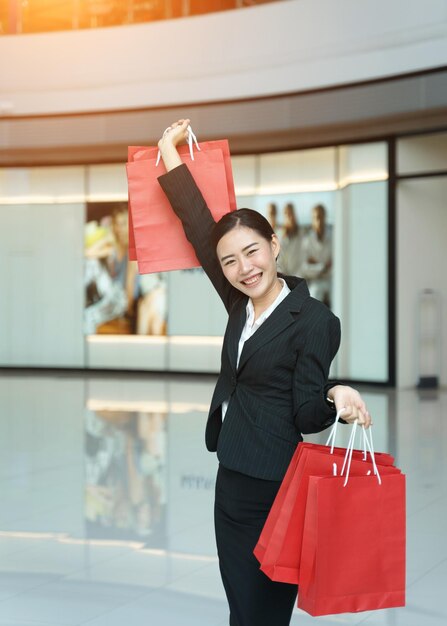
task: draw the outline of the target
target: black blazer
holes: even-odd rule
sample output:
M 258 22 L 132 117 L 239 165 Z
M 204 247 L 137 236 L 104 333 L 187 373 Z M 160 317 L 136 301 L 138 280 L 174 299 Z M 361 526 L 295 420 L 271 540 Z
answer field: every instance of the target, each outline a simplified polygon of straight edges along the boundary
M 270 480 L 282 480 L 302 433 L 316 433 L 334 423 L 335 411 L 326 403 L 327 380 L 330 364 L 338 349 L 340 341 L 340 326 L 338 318 L 324 305 L 310 296 L 305 279 L 280 275 L 287 283 L 291 291 L 259 328 L 244 344 L 238 369 L 236 365 L 239 339 L 246 320 L 248 297 L 230 285 L 224 276 L 211 241 L 214 220 L 186 165 L 181 165 L 158 179 L 176 214 L 181 219 L 186 236 L 193 246 L 200 262 L 224 303 L 229 315 L 221 356 L 221 369 L 212 399 L 206 427 L 206 446 L 211 451 L 217 451 L 219 461 L 226 468 L 259 478 Z M 226 400 L 230 401 L 222 424 L 221 405 Z

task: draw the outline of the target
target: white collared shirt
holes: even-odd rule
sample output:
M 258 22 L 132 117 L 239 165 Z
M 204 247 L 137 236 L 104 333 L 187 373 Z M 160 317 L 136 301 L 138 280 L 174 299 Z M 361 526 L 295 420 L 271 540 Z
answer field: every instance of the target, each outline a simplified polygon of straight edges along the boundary
M 283 278 L 279 278 L 283 286 L 281 291 L 271 305 L 255 320 L 255 313 L 253 303 L 250 297 L 246 307 L 246 321 L 239 341 L 236 368 L 238 367 L 243 348 L 245 343 L 267 319 L 277 307 L 287 296 L 290 292 L 290 290 Z M 222 420 L 224 419 L 229 403 L 229 399 L 222 403 Z

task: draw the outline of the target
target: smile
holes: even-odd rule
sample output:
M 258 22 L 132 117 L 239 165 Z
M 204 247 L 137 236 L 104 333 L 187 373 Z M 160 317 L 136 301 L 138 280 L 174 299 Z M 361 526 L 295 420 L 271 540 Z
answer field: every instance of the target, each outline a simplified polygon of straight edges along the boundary
M 260 281 L 262 277 L 262 273 L 260 273 L 256 275 L 242 281 L 241 280 L 242 284 L 243 284 L 247 286 L 252 286 L 256 284 Z

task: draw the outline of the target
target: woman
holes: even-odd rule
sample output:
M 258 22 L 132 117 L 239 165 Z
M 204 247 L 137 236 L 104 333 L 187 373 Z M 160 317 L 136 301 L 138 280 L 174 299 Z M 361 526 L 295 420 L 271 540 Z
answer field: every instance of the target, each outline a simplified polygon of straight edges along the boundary
M 310 297 L 304 279 L 278 275 L 276 265 L 280 244 L 268 221 L 255 211 L 244 209 L 226 215 L 216 224 L 186 165 L 182 164 L 176 146 L 186 138 L 189 120 L 178 120 L 165 132 L 158 145 L 168 173 L 160 177 L 159 181 L 174 210 L 181 220 L 187 237 L 194 247 L 199 260 L 226 307 L 229 317 L 223 345 L 221 370 L 212 400 L 205 435 L 208 449 L 216 452 L 220 463 L 216 482 L 215 527 L 220 570 L 229 604 L 231 626 L 285 626 L 289 624 L 297 592 L 296 586 L 273 582 L 261 572 L 253 552 L 268 513 L 302 433 L 319 432 L 334 422 L 337 408 L 345 407 L 344 421 L 370 425 L 370 417 L 359 393 L 349 387 L 327 383 L 329 366 L 338 348 L 340 337 L 339 321 L 325 306 Z
M 278 269 L 285 274 L 297 276 L 302 276 L 301 269 L 303 258 L 303 250 L 302 252 L 303 238 L 295 213 L 294 205 L 291 203 L 287 203 L 284 208 L 284 223 L 283 234 L 281 240 L 281 254 L 278 260 Z
M 310 293 L 315 298 L 330 306 L 331 279 L 332 265 L 332 235 L 330 227 L 327 223 L 327 215 L 325 207 L 321 204 L 316 204 L 312 210 L 312 221 L 311 228 L 304 239 L 303 244 L 303 261 L 301 269 L 301 275 L 307 279 Z
M 267 219 L 269 222 L 271 226 L 273 231 L 277 231 L 276 230 L 278 226 L 277 221 L 277 207 L 276 203 L 272 202 L 268 204 L 267 209 Z

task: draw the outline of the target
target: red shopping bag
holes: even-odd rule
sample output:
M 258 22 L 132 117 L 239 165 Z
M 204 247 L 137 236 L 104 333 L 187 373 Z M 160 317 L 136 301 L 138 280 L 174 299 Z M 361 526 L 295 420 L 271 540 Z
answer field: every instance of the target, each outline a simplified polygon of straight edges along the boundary
M 334 448 L 331 455 L 331 448 L 314 444 L 304 444 L 300 443 L 273 505 L 254 552 L 260 563 L 260 569 L 274 581 L 300 584 L 300 563 L 308 483 L 311 475 L 332 476 L 335 462 L 338 475 L 342 468 L 346 450 L 342 448 Z M 364 452 L 355 449 L 352 457 L 350 473 L 354 475 L 363 475 L 374 470 L 369 456 L 364 461 Z M 390 455 L 380 453 L 375 455 L 376 463 L 380 468 L 381 473 L 395 473 L 401 471 L 391 466 L 393 459 Z
M 398 473 L 381 476 L 381 485 L 375 476 L 350 476 L 346 486 L 344 477 L 311 477 L 309 483 L 301 560 L 301 576 L 297 606 L 314 616 L 405 606 L 405 475 Z
M 156 166 L 158 148 L 130 147 L 127 169 L 129 196 L 129 254 L 129 258 L 137 258 L 140 273 L 148 273 L 201 266 L 192 247 L 186 238 L 180 221 L 173 211 L 157 180 L 166 171 L 162 162 Z M 179 147 L 179 152 L 183 160 L 188 166 L 216 222 L 225 214 L 237 208 L 228 142 L 224 140 L 200 143 L 200 151 L 196 151 L 192 161 L 188 146 Z
M 331 449 L 330 445 L 318 444 L 307 442 L 301 442 L 299 445 L 305 448 L 322 451 L 329 454 L 344 455 L 346 454 L 346 448 L 340 447 L 335 447 Z M 394 458 L 391 454 L 382 452 L 374 452 L 374 456 L 376 461 L 376 464 L 386 466 L 394 466 Z M 359 460 L 363 459 L 365 455 L 365 451 L 361 450 L 353 450 L 353 458 Z
M 129 237 L 128 250 L 128 254 L 129 260 L 133 261 L 137 260 L 134 232 L 132 217 L 132 212 L 131 208 L 132 200 L 129 192 L 128 197 L 128 229 Z M 155 150 L 155 148 L 148 148 L 140 146 L 128 146 L 128 164 L 134 160 L 134 156 L 144 150 Z
M 254 549 L 254 554 L 262 566 L 264 555 L 284 505 L 284 502 L 295 476 L 298 463 L 302 452 L 304 448 L 301 441 L 297 447 L 276 496 L 257 543 Z

